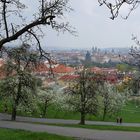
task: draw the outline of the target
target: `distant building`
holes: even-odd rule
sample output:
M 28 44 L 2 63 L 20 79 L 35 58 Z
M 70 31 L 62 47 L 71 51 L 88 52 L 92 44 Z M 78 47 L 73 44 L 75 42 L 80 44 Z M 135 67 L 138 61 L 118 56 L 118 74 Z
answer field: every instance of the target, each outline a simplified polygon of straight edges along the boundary
M 90 61 L 91 63 L 91 55 L 89 51 L 88 50 L 85 57 L 85 61 L 89 63 Z

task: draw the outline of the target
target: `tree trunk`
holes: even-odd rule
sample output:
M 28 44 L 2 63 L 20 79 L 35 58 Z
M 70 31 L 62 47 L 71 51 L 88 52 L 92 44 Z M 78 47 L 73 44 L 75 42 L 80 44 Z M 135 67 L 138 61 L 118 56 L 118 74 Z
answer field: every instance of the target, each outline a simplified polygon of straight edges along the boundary
M 16 120 L 17 108 L 17 107 L 19 103 L 20 96 L 21 90 L 21 83 L 19 83 L 18 88 L 17 96 L 15 100 L 14 99 L 14 103 L 12 109 L 12 113 L 11 120 L 14 121 Z
M 81 115 L 80 125 L 81 123 L 81 125 L 85 125 L 85 97 L 86 99 L 85 95 L 86 93 L 85 92 L 81 92 L 81 113 L 80 111 Z M 84 82 L 83 84 L 84 89 L 85 87 Z
M 85 125 L 85 113 L 81 112 L 81 118 L 80 123 L 81 125 Z
M 107 109 L 108 108 L 104 107 L 103 117 L 103 121 L 104 121 L 106 116 L 107 110 Z
M 13 106 L 12 111 L 12 113 L 11 120 L 14 121 L 16 120 L 17 108 L 16 102 Z
M 47 113 L 47 103 L 45 102 L 44 106 L 43 113 L 42 117 L 45 118 Z

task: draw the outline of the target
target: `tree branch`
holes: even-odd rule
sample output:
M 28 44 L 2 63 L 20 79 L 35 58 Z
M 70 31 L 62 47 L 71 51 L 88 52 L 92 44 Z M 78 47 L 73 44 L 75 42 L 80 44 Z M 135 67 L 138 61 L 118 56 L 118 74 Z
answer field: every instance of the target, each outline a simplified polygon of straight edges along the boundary
M 127 4 L 128 5 L 133 6 L 130 8 L 130 12 L 129 10 L 128 15 L 123 19 L 127 19 L 133 10 L 137 8 L 140 2 L 140 0 L 114 0 L 114 2 L 110 2 L 109 0 L 98 0 L 98 1 L 100 5 L 100 6 L 104 5 L 110 10 L 111 16 L 110 18 L 113 20 L 118 17 L 120 10 L 122 6 Z
M 0 50 L 2 48 L 4 44 L 8 43 L 8 42 L 16 40 L 17 38 L 26 32 L 28 32 L 28 30 L 33 28 L 34 27 L 38 25 L 45 24 L 51 25 L 50 24 L 50 22 L 46 20 L 49 20 L 51 17 L 51 19 L 56 17 L 49 15 L 51 16 L 44 17 L 46 18 L 39 19 L 27 25 L 13 35 L 10 36 L 10 37 L 2 39 L 1 41 L 0 39 Z
M 4 22 L 5 30 L 7 39 L 9 36 L 8 27 L 7 23 L 6 14 L 6 6 L 7 8 L 6 3 L 7 3 L 6 0 L 3 2 L 3 10 L 2 14 Z

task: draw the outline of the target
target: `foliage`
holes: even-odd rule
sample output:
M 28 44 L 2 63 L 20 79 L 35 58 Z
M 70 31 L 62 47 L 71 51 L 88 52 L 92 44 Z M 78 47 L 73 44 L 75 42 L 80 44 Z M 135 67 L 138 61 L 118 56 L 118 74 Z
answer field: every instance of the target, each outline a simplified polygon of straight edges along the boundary
M 123 64 L 117 64 L 116 67 L 120 72 L 129 72 L 135 70 L 134 67 L 133 67 L 129 65 L 124 63 L 125 64 L 121 63 Z
M 19 101 L 22 102 L 22 100 L 25 104 L 26 103 L 28 98 L 27 98 L 30 94 L 28 93 L 33 92 L 35 93 L 36 84 L 36 80 L 35 79 L 30 73 L 20 72 L 21 73 L 17 73 L 19 74 L 15 76 L 10 76 L 6 78 L 3 81 L 2 79 L 0 83 L 1 89 L 1 95 L 5 97 L 8 96 L 8 97 L 13 99 L 14 101 L 15 99 L 17 95 L 16 95 L 18 92 L 18 88 L 19 82 L 22 86 L 20 91 L 20 95 L 21 97 Z
M 131 95 L 140 95 L 140 74 L 136 75 L 138 74 L 134 75 L 134 76 L 132 80 L 131 85 L 130 84 L 133 94 Z
M 97 94 L 96 90 L 98 90 L 98 86 L 100 83 L 100 81 L 97 81 L 98 78 L 100 78 L 94 75 L 94 74 L 89 72 L 85 70 L 83 70 L 79 75 L 79 79 L 72 85 L 68 88 L 67 92 L 70 94 L 67 102 L 70 104 L 71 108 L 72 106 L 74 110 L 81 113 L 81 124 L 85 124 L 85 116 L 88 114 L 97 114 L 98 109 L 98 105 Z M 96 81 L 95 79 L 96 78 Z
M 104 115 L 103 116 L 103 120 L 105 120 L 105 117 L 108 116 L 114 116 L 118 115 L 118 111 L 119 113 L 120 111 L 127 100 L 128 96 L 128 92 L 127 89 L 122 92 L 119 92 L 117 89 L 117 87 L 108 83 L 104 83 L 104 85 L 100 87 L 99 92 L 100 97 L 101 95 L 100 100 L 100 114 Z
M 29 105 L 29 104 L 33 98 L 36 92 L 36 90 L 37 84 L 36 79 L 31 73 L 31 71 L 37 62 L 38 60 L 37 54 L 29 50 L 28 45 L 24 44 L 23 45 L 17 48 L 13 48 L 9 49 L 6 50 L 7 56 L 7 60 L 4 67 L 5 67 L 6 76 L 0 83 L 0 92 L 2 97 L 10 99 L 12 104 L 12 120 L 15 120 L 16 118 L 17 107 L 22 104 L 23 105 Z
M 123 93 L 128 96 L 128 95 L 133 95 L 133 90 L 132 90 L 132 79 L 125 80 L 116 85 L 116 87 L 118 92 Z M 127 91 L 127 92 L 126 92 Z M 127 94 L 126 93 L 127 93 Z M 129 94 L 128 94 L 129 93 Z
M 38 97 L 37 101 L 38 100 L 39 109 L 41 113 L 40 113 L 42 117 L 46 117 L 47 113 L 48 106 L 50 106 L 53 102 L 54 97 L 55 99 L 55 94 L 54 94 L 52 89 L 50 88 L 45 88 L 41 87 L 43 88 L 39 89 L 37 99 Z

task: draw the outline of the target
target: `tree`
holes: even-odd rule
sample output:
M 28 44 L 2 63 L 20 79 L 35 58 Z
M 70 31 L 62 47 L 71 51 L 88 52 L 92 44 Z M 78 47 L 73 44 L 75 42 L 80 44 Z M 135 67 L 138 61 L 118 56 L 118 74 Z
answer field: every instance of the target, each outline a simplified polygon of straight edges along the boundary
M 114 1 L 106 0 L 98 0 L 98 1 L 100 5 L 100 6 L 104 5 L 110 10 L 111 16 L 110 18 L 113 20 L 118 17 L 120 10 L 122 7 L 127 5 L 128 6 L 129 4 L 130 7 L 130 11 L 129 9 L 128 15 L 127 15 L 124 17 L 122 18 L 127 19 L 128 18 L 132 11 L 136 9 L 138 6 L 140 2 L 139 0 L 112 0 Z
M 21 104 L 28 105 L 28 104 L 35 94 L 37 85 L 36 83 L 36 79 L 31 73 L 31 71 L 38 61 L 40 57 L 37 55 L 39 54 L 31 51 L 29 45 L 25 44 L 22 45 L 22 46 L 15 48 L 9 48 L 5 50 L 7 54 L 7 60 L 5 66 L 4 65 L 6 76 L 0 83 L 0 92 L 2 96 L 2 97 L 6 97 L 10 99 L 12 104 L 12 115 L 11 119 L 14 120 L 16 119 L 17 109 L 17 107 Z
M 32 39 L 36 40 L 38 45 L 38 49 L 40 50 L 41 55 L 45 55 L 46 54 L 43 50 L 40 43 L 39 38 L 40 37 L 42 37 L 43 33 L 42 29 L 41 27 L 45 26 L 49 26 L 53 29 L 59 31 L 67 31 L 73 34 L 76 32 L 72 30 L 72 29 L 68 22 L 64 23 L 63 21 L 64 11 L 69 12 L 73 9 L 68 5 L 69 0 L 33 0 L 30 2 L 37 2 L 38 10 L 30 17 L 30 21 L 26 20 L 26 16 L 23 14 L 25 9 L 29 8 L 28 7 L 27 5 L 23 4 L 21 0 L 0 0 L 0 50 L 8 43 L 19 39 L 20 38 L 25 41 L 30 41 L 29 45 L 30 44 Z M 10 20 L 12 19 L 19 19 L 17 20 Z M 22 22 L 17 22 L 17 21 L 21 21 Z
M 118 91 L 116 86 L 114 85 L 108 84 L 110 83 L 105 82 L 101 87 L 100 85 L 99 92 L 100 97 L 101 95 L 100 101 L 100 105 L 103 118 L 104 121 L 107 115 L 109 116 L 113 116 L 117 114 L 121 109 L 127 99 L 128 95 L 128 90 L 126 89 L 122 92 L 120 92 Z
M 121 56 L 122 62 L 126 63 L 124 64 L 130 66 L 128 67 L 129 71 L 132 70 L 133 70 L 133 75 L 131 75 L 131 81 L 129 82 L 126 83 L 128 84 L 124 83 L 127 85 L 129 85 L 129 86 L 131 89 L 133 93 L 131 94 L 134 95 L 139 95 L 140 85 L 140 79 L 139 81 L 140 73 L 139 74 L 140 66 L 140 43 L 138 39 L 133 34 L 132 37 L 133 42 L 134 40 L 135 45 L 131 46 L 130 50 L 129 51 L 129 57 L 125 57 Z
M 134 95 L 139 96 L 140 94 L 140 73 L 138 72 L 136 73 L 135 73 L 132 79 L 130 84 L 129 85 L 132 90 L 132 95 Z
M 40 92 L 38 94 L 39 99 L 39 103 L 41 114 L 41 116 L 45 118 L 47 114 L 47 110 L 50 105 L 52 104 L 55 97 L 53 91 L 53 89 L 49 88 L 41 88 Z
M 67 102 L 68 102 L 73 109 L 78 112 L 80 112 L 80 116 L 81 116 L 80 120 L 80 124 L 84 125 L 85 123 L 85 118 L 87 114 L 96 114 L 98 109 L 98 101 L 96 92 L 98 89 L 99 82 L 95 81 L 95 76 L 97 80 L 98 78 L 94 74 L 89 72 L 85 70 L 84 70 L 79 74 L 79 78 L 69 87 L 67 91 L 69 94 L 70 95 Z
M 116 67 L 120 72 L 127 72 L 132 70 L 132 67 L 127 64 L 123 63 L 125 64 L 122 63 L 121 64 L 117 64 Z

